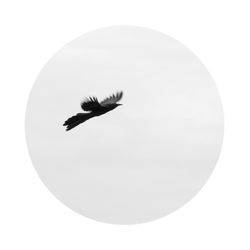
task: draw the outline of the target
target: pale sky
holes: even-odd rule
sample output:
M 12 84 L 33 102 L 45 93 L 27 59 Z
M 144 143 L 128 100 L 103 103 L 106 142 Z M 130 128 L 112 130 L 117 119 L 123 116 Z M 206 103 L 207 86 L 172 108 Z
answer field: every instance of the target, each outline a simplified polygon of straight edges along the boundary
M 196 56 L 176 40 L 153 30 L 129 26 L 117 26 L 94 31 L 82 36 L 62 48 L 45 66 L 38 77 L 31 92 L 26 115 L 26 131 L 28 146 L 34 165 L 43 182 L 58 199 L 78 213 L 100 221 L 118 224 L 130 224 L 146 222 L 165 216 L 180 207 L 193 197 L 205 183 L 214 168 L 220 152 L 223 135 L 223 113 L 218 93 L 212 78 Z M 83 98 L 94 95 L 100 100 L 120 90 L 124 91 L 124 98 L 120 101 L 123 105 L 102 116 L 91 119 L 67 132 L 62 125 L 66 119 L 75 114 L 81 112 L 80 103 Z

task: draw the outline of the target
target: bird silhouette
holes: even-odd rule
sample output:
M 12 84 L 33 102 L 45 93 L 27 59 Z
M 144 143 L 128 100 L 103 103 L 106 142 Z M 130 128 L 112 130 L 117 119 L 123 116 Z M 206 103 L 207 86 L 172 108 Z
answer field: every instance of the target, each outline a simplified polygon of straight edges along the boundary
M 97 98 L 95 97 L 91 97 L 84 99 L 81 103 L 81 108 L 85 111 L 87 111 L 87 113 L 78 113 L 75 115 L 71 117 L 64 122 L 63 126 L 66 126 L 66 131 L 70 130 L 75 127 L 91 118 L 102 115 L 114 109 L 123 104 L 120 104 L 116 103 L 122 99 L 123 93 L 124 92 L 120 91 L 104 99 L 103 101 L 99 102 Z

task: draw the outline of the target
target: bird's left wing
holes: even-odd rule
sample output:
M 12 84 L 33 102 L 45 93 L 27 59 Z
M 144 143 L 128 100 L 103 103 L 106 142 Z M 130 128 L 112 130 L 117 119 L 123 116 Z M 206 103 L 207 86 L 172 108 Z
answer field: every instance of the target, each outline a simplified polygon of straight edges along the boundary
M 85 111 L 93 111 L 101 107 L 99 101 L 98 103 L 98 99 L 95 97 L 90 97 L 88 98 L 87 98 L 81 102 L 81 108 Z
M 106 106 L 110 104 L 114 104 L 121 100 L 123 95 L 123 92 L 121 91 L 119 92 L 117 92 L 117 93 L 110 96 L 106 98 L 102 101 L 100 103 L 101 106 Z

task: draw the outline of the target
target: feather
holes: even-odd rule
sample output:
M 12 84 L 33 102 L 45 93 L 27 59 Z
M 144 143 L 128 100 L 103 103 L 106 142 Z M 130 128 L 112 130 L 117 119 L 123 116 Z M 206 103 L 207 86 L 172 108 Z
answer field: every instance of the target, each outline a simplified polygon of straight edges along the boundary
M 112 104 L 114 104 L 121 100 L 122 96 L 123 96 L 123 92 L 121 91 L 122 92 L 117 92 L 117 93 L 110 96 L 106 98 L 102 101 L 101 100 L 100 105 L 105 107 L 106 106 Z
M 81 108 L 85 111 L 93 111 L 99 108 L 100 108 L 100 103 L 99 103 L 97 98 L 95 97 L 91 97 L 87 98 L 81 102 Z
M 66 126 L 66 129 L 67 131 L 70 130 L 75 127 L 89 119 L 93 117 L 94 116 L 90 113 L 79 113 L 71 117 L 64 122 L 63 126 Z

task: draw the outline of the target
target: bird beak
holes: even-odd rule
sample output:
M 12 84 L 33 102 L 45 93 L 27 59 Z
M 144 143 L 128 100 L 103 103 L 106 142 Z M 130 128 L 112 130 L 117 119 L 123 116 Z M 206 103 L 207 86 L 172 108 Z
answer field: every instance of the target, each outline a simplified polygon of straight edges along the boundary
M 118 106 L 121 106 L 123 104 L 118 104 Z

